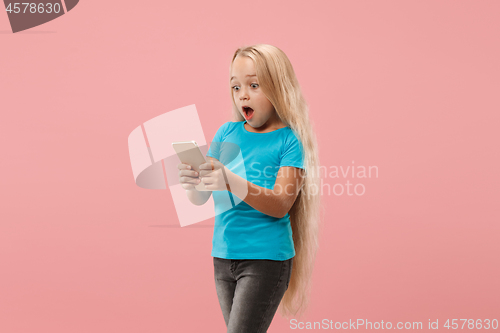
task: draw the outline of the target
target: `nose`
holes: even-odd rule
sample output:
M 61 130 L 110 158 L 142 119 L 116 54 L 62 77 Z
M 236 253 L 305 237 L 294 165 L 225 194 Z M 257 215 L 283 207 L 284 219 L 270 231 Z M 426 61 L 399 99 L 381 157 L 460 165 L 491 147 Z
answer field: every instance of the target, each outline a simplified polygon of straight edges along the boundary
M 248 100 L 248 96 L 249 97 L 247 92 L 246 89 L 242 88 L 240 88 L 240 100 Z

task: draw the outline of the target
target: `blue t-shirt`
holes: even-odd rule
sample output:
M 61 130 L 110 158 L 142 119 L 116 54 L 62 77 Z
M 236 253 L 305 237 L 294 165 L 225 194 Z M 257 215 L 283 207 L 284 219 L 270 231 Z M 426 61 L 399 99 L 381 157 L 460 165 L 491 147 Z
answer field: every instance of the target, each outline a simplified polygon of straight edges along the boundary
M 295 256 L 290 217 L 288 213 L 282 218 L 277 218 L 263 213 L 255 209 L 230 192 L 226 191 L 212 191 L 215 208 L 215 221 L 211 256 L 228 259 L 253 259 L 286 260 Z M 245 121 L 227 122 L 218 129 L 211 144 L 207 155 L 217 159 L 231 171 L 258 186 L 273 189 L 279 169 L 284 166 L 289 166 L 304 169 L 303 158 L 303 146 L 294 131 L 289 127 L 285 127 L 266 133 L 249 132 L 244 126 Z

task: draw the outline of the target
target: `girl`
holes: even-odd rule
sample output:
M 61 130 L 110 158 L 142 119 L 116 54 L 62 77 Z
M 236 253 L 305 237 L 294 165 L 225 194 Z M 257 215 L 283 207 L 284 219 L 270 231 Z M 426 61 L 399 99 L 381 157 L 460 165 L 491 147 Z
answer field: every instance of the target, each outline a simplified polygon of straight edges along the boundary
M 320 218 L 319 178 L 316 172 L 319 163 L 316 140 L 309 118 L 308 109 L 292 66 L 285 53 L 278 48 L 267 44 L 259 44 L 236 49 L 230 67 L 230 83 L 234 121 L 225 122 L 218 130 L 207 154 L 211 162 L 200 165 L 200 175 L 187 164 L 178 164 L 180 181 L 190 200 L 197 205 L 203 205 L 213 194 L 216 213 L 212 249 L 216 290 L 228 332 L 266 332 L 278 308 L 283 316 L 302 314 L 308 306 L 311 276 L 318 244 L 318 229 Z M 209 191 L 198 191 L 194 188 L 201 181 Z M 238 163 L 238 156 L 243 160 Z

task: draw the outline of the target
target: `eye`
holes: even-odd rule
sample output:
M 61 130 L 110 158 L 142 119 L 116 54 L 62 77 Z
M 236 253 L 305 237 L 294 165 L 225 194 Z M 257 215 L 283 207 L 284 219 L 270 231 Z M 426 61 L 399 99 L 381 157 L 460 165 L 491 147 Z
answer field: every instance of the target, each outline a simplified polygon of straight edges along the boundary
M 239 88 L 239 86 L 233 86 L 232 89 L 236 91 L 238 91 L 236 88 L 240 89 Z
M 258 87 L 259 85 L 255 83 L 252 83 L 251 86 L 255 86 Z

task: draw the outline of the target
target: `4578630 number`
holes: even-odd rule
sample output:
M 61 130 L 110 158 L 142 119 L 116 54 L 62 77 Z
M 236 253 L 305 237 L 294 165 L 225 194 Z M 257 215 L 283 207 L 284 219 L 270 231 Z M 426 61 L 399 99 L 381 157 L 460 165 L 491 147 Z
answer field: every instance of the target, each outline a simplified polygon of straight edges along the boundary
M 33 13 L 31 14 L 38 13 L 58 13 L 61 11 L 61 7 L 59 3 L 45 3 L 47 4 L 39 3 L 8 3 L 10 4 L 6 7 L 6 11 L 10 13 Z M 21 7 L 24 6 L 24 9 Z
M 475 320 L 473 319 L 451 319 L 453 320 L 448 319 L 444 325 L 445 328 L 452 329 L 498 329 L 498 320 L 496 319 L 491 320 L 487 319 L 482 320 L 480 319 Z M 461 326 L 454 321 L 458 320 L 462 322 Z

